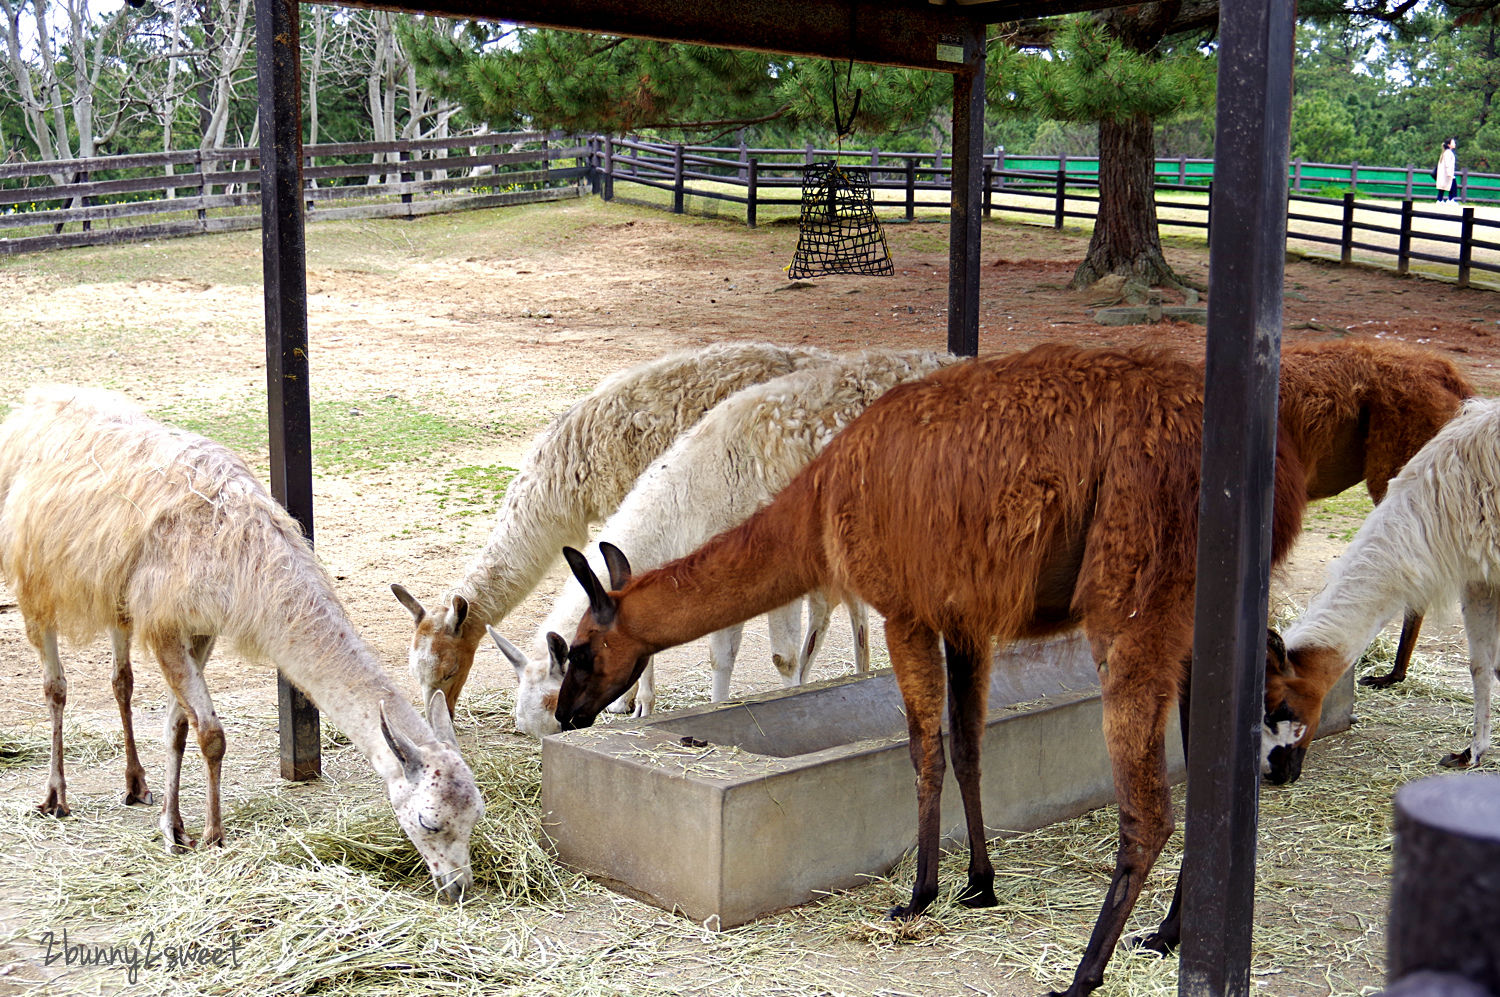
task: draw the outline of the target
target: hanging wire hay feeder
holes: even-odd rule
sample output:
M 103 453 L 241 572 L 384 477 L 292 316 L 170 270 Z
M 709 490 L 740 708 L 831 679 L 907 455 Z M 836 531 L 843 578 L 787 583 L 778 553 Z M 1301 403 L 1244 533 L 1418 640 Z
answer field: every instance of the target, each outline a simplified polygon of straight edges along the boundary
M 874 211 L 868 169 L 853 167 L 842 167 L 835 161 L 809 163 L 804 169 L 798 243 L 788 273 L 790 279 L 836 274 L 880 276 L 895 274 L 883 228 Z

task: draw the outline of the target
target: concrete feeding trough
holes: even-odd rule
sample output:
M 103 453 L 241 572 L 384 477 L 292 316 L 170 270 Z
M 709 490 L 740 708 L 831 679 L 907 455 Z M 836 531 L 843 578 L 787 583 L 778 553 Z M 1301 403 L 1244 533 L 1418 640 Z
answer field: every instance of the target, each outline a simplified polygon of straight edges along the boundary
M 916 843 L 915 788 L 902 701 L 892 673 L 886 671 L 544 738 L 542 798 L 545 828 L 561 861 L 620 890 L 713 927 L 728 928 L 885 873 Z M 1114 801 L 1113 784 L 1101 729 L 1102 709 L 1095 667 L 1082 636 L 1003 648 L 996 655 L 981 767 L 985 820 L 994 833 L 1034 829 Z M 1319 736 L 1348 728 L 1353 704 L 1352 672 L 1328 695 Z M 965 838 L 960 796 L 950 768 L 942 798 L 943 828 L 950 844 Z M 1168 734 L 1169 762 L 1174 780 L 1184 773 L 1175 718 Z

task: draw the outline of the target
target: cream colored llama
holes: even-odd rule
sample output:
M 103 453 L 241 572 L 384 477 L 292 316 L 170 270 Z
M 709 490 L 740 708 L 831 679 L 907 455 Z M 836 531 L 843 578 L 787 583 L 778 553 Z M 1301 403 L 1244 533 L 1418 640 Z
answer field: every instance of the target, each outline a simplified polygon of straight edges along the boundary
M 1280 784 L 1297 779 L 1326 694 L 1389 619 L 1405 611 L 1422 611 L 1461 600 L 1474 692 L 1473 734 L 1469 746 L 1440 760 L 1444 767 L 1465 767 L 1479 762 L 1490 746 L 1492 685 L 1500 673 L 1500 400 L 1473 399 L 1392 478 L 1384 499 L 1367 517 L 1345 551 L 1330 567 L 1328 582 L 1281 640 L 1270 639 L 1261 768 L 1269 781 Z
M 506 493 L 488 541 L 443 603 L 429 611 L 401 585 L 391 586 L 395 595 L 414 617 L 416 628 L 408 660 L 425 702 L 434 691 L 442 691 L 450 707 L 456 704 L 488 625 L 497 624 L 532 591 L 566 545 L 582 547 L 588 540 L 588 528 L 614 512 L 646 466 L 720 401 L 744 387 L 831 359 L 833 355 L 813 348 L 788 348 L 762 343 L 740 343 L 674 353 L 611 375 L 590 394 L 557 416 L 535 439 Z M 787 639 L 793 655 L 801 635 L 792 631 Z
M 160 827 L 169 850 L 191 847 L 178 806 L 180 766 L 189 722 L 194 726 L 209 778 L 202 845 L 223 842 L 218 783 L 226 741 L 202 676 L 216 636 L 225 635 L 247 656 L 271 661 L 349 737 L 381 776 L 401 827 L 417 847 L 443 896 L 455 899 L 472 883 L 468 838 L 485 809 L 472 775 L 459 755 L 445 705 L 435 696 L 431 729 L 404 699 L 349 621 L 330 582 L 298 528 L 237 456 L 212 441 L 153 422 L 119 395 L 82 388 L 35 388 L 0 427 L 0 570 L 13 589 L 30 639 L 40 654 L 54 734 L 45 813 L 68 814 L 60 727 L 67 685 L 57 647 L 59 634 L 80 643 L 107 629 L 114 640 L 117 696 L 130 669 L 128 653 L 132 634 L 157 657 L 172 693 L 167 724 L 168 774 Z M 127 750 L 127 792 L 135 799 L 148 798 L 139 764 L 131 744 Z M 127 697 L 120 704 L 129 732 Z
M 741 522 L 770 501 L 850 421 L 894 385 L 919 378 L 954 360 L 950 355 L 921 351 L 872 351 L 839 357 L 835 362 L 807 368 L 740 391 L 719 404 L 650 465 L 598 536 L 629 552 L 637 570 L 651 568 L 693 550 L 715 534 Z M 573 634 L 589 606 L 588 594 L 579 586 L 566 586 L 536 634 L 530 660 L 492 630 L 496 643 L 517 669 L 519 688 L 514 716 L 519 730 L 539 736 L 559 730 L 553 711 L 566 666 L 566 642 L 548 641 L 549 633 Z M 805 682 L 826 632 L 829 600 L 825 592 L 811 593 L 808 632 L 795 658 L 772 657 L 787 687 Z M 726 700 L 743 623 L 711 634 L 709 648 L 713 702 Z M 857 599 L 849 602 L 857 671 L 868 671 L 867 610 Z M 647 666 L 636 693 L 637 712 L 650 712 L 654 699 L 652 668 Z M 588 552 L 597 574 L 607 571 L 596 544 Z

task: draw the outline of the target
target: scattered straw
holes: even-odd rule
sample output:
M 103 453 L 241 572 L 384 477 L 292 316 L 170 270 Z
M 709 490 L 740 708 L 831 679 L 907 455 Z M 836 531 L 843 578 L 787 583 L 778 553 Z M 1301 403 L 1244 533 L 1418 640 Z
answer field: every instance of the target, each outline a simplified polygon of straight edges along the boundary
M 1118 822 L 1113 808 L 991 843 L 999 907 L 973 912 L 955 903 L 965 879 L 965 854 L 945 856 L 940 873 L 943 893 L 924 918 L 907 925 L 883 921 L 885 910 L 907 901 L 915 869 L 910 859 L 868 885 L 731 931 L 716 932 L 609 892 L 559 867 L 539 844 L 540 762 L 534 741 L 509 733 L 509 697 L 475 696 L 458 719 L 465 750 L 486 797 L 488 814 L 476 832 L 472 853 L 479 890 L 461 905 L 439 905 L 414 850 L 398 829 L 379 787 L 350 748 L 334 748 L 324 762 L 331 772 L 362 773 L 309 786 L 227 787 L 228 847 L 180 857 L 162 854 L 149 812 L 77 795 L 73 820 L 42 818 L 20 800 L 0 805 L 0 832 L 8 840 L 5 894 L 27 900 L 6 913 L 30 920 L 26 935 L 9 944 L 37 963 L 39 933 L 65 925 L 98 943 L 139 940 L 152 931 L 159 942 L 236 947 L 238 965 L 144 972 L 137 992 L 230 995 L 431 993 L 659 997 L 688 993 L 739 993 L 751 997 L 836 994 L 1026 994 L 1066 985 L 1086 943 L 1113 866 Z M 1359 725 L 1350 733 L 1318 742 L 1297 785 L 1264 789 L 1252 986 L 1282 997 L 1370 994 L 1382 983 L 1382 938 L 1390 857 L 1390 799 L 1398 784 L 1435 771 L 1438 756 L 1465 741 L 1470 709 L 1461 659 L 1423 659 L 1402 687 L 1359 692 Z M 1115 997 L 1165 997 L 1176 992 L 1177 960 L 1123 947 L 1114 955 L 1102 993 Z M 1149 931 L 1164 915 L 1181 850 L 1180 835 L 1168 845 L 1127 930 Z M 123 985 L 119 968 L 70 972 L 49 985 L 48 993 L 93 992 Z M 45 755 L 31 763 L 38 791 L 45 776 Z M 838 834 L 836 819 L 809 834 Z

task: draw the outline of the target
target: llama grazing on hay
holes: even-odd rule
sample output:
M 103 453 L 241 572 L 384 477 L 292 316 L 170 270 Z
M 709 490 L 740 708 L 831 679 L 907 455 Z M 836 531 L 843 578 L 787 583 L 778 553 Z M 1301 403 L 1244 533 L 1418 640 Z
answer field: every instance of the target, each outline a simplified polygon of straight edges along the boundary
M 833 355 L 821 350 L 752 343 L 724 344 L 671 354 L 609 376 L 589 395 L 562 412 L 536 437 L 508 488 L 487 543 L 471 561 L 463 577 L 443 603 L 429 611 L 402 586 L 392 585 L 393 593 L 413 615 L 416 627 L 408 661 L 424 702 L 441 690 L 450 709 L 456 704 L 488 625 L 497 624 L 534 589 L 565 545 L 583 546 L 588 540 L 588 528 L 614 512 L 647 465 L 667 449 L 677 437 L 723 399 L 745 387 L 812 365 L 829 362 Z M 795 648 L 800 638 L 793 633 L 790 647 Z
M 1387 482 L 1440 430 L 1474 392 L 1452 361 L 1431 352 L 1384 340 L 1289 344 L 1282 353 L 1279 416 L 1306 469 L 1309 499 L 1314 500 L 1338 494 L 1363 479 L 1374 502 L 1380 502 L 1386 492 Z M 1406 615 L 1391 672 L 1363 677 L 1360 684 L 1382 688 L 1404 679 L 1421 624 L 1421 614 L 1413 608 Z
M 744 389 L 719 404 L 642 474 L 635 487 L 598 533 L 629 552 L 636 568 L 651 567 L 688 552 L 715 534 L 740 522 L 769 501 L 851 420 L 894 385 L 924 376 L 955 359 L 949 355 L 923 351 L 871 351 L 838 358 L 837 362 L 809 368 Z M 531 660 L 496 633 L 495 642 L 516 667 L 519 687 L 515 712 L 517 728 L 538 737 L 557 731 L 554 707 L 566 664 L 566 643 L 548 640 L 550 632 L 574 633 L 589 604 L 585 592 L 571 585 L 564 590 L 537 631 Z M 811 591 L 807 636 L 795 657 L 772 654 L 785 686 L 804 683 L 826 632 L 829 600 L 820 589 Z M 726 700 L 743 625 L 735 624 L 711 635 L 712 702 Z M 856 671 L 868 672 L 867 614 L 864 605 L 853 599 L 849 609 L 854 632 Z M 650 665 L 640 680 L 636 709 L 649 714 L 655 699 Z M 791 603 L 794 638 L 801 603 Z M 603 559 L 593 552 L 597 571 Z
M 223 842 L 218 785 L 226 740 L 202 674 L 217 635 L 231 639 L 246 655 L 271 661 L 345 732 L 381 775 L 400 825 L 424 858 L 443 896 L 455 899 L 472 883 L 468 838 L 485 808 L 471 774 L 458 752 L 446 708 L 438 696 L 431 705 L 436 734 L 409 705 L 350 623 L 325 572 L 318 564 L 295 522 L 279 507 L 239 458 L 215 442 L 153 422 L 119 395 L 86 389 L 36 388 L 0 427 L 0 569 L 15 594 L 28 637 L 40 654 L 54 738 L 44 813 L 67 815 L 61 727 L 67 685 L 58 651 L 59 634 L 80 643 L 107 629 L 113 637 L 117 696 L 130 673 L 129 646 L 134 635 L 157 657 L 172 693 L 167 723 L 168 777 L 159 827 L 171 851 L 192 846 L 179 811 L 179 775 L 189 722 L 195 727 L 208 778 L 203 845 Z M 127 793 L 135 800 L 149 798 L 133 743 L 127 742 Z M 120 708 L 130 735 L 128 692 Z
M 652 653 L 745 619 L 820 586 L 859 597 L 884 616 L 888 648 L 905 704 L 918 799 L 917 876 L 910 902 L 891 911 L 892 918 L 916 917 L 937 897 L 945 704 L 970 845 L 968 883 L 960 902 L 975 907 L 995 904 L 979 790 L 979 752 L 985 717 L 992 639 L 1032 638 L 1083 627 L 1099 667 L 1106 737 L 1120 809 L 1120 847 L 1107 899 L 1067 994 L 1078 997 L 1096 988 L 1146 876 L 1173 828 L 1164 741 L 1168 712 L 1179 695 L 1191 649 L 1203 384 L 1202 369 L 1153 351 L 1084 350 L 1054 345 L 1015 355 L 961 363 L 892 389 L 846 428 L 766 508 L 687 556 L 635 577 L 618 548 L 601 544 L 611 578 L 607 589 L 576 549 L 565 555 L 591 601 L 569 654 L 556 714 L 563 729 L 586 727 L 615 695 L 638 677 Z M 1297 535 L 1306 483 L 1296 454 L 1283 435 L 1277 442 L 1273 558 L 1283 558 Z
M 1475 399 L 1410 460 L 1331 569 L 1328 582 L 1281 640 L 1269 640 L 1265 729 L 1262 736 L 1263 771 L 1274 784 L 1296 780 L 1325 695 L 1390 617 L 1405 609 L 1425 609 L 1460 598 L 1470 653 L 1470 670 L 1474 686 L 1474 732 L 1468 747 L 1441 760 L 1445 767 L 1476 765 L 1490 745 L 1490 690 L 1500 664 L 1500 401 Z

